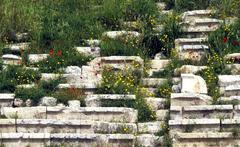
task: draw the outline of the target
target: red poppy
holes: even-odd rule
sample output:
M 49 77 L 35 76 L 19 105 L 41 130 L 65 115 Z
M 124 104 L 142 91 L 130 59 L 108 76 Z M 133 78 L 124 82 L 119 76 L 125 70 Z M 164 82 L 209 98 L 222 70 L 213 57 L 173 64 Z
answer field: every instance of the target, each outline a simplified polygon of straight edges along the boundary
M 49 54 L 50 56 L 54 56 L 54 49 L 50 49 Z
M 234 40 L 232 43 L 233 46 L 239 46 L 240 44 L 237 40 Z
M 58 56 L 62 56 L 62 51 L 60 49 L 57 53 Z
M 225 38 L 224 36 L 223 41 L 225 44 L 228 40 L 228 38 L 226 37 Z

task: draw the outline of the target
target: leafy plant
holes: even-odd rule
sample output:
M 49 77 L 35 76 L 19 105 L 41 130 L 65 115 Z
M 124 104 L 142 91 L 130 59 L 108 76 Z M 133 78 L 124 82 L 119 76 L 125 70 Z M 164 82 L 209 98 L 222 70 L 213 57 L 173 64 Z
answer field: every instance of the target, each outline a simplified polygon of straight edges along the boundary
M 45 92 L 43 90 L 36 87 L 32 87 L 34 88 L 17 88 L 15 91 L 15 95 L 16 97 L 21 99 L 25 101 L 28 99 L 32 100 L 32 104 L 35 105 L 37 105 L 41 98 L 45 96 Z

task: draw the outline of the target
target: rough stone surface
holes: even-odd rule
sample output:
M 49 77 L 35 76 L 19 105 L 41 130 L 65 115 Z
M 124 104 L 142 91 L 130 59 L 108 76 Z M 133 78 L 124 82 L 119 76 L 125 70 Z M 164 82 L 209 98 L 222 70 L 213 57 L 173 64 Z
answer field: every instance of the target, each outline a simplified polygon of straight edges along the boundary
M 44 106 L 56 106 L 57 104 L 57 99 L 53 97 L 43 97 L 41 100 L 39 105 Z
M 150 108 L 154 111 L 161 110 L 159 109 L 164 109 L 165 101 L 165 99 L 163 98 L 150 97 L 146 97 L 148 98 L 145 98 L 147 105 L 149 105 Z
M 18 98 L 15 98 L 13 102 L 13 106 L 18 107 L 22 107 L 24 104 L 23 100 Z
M 65 70 L 65 73 L 68 74 L 81 74 L 82 71 L 80 67 L 76 66 L 67 66 Z
M 141 34 L 135 31 L 110 31 L 105 33 L 102 35 L 110 38 L 115 39 L 119 37 L 125 36 L 129 36 L 138 38 L 140 35 Z
M 160 138 L 154 135 L 150 134 L 142 134 L 138 136 L 137 137 L 136 141 L 138 146 L 145 147 L 152 147 L 161 146 L 161 144 L 163 140 L 163 138 Z
M 91 47 L 76 47 L 76 49 L 78 52 L 83 54 L 87 56 L 99 57 L 100 55 L 100 50 L 102 50 L 98 47 L 93 46 Z
M 182 88 L 181 91 L 183 93 L 194 93 L 207 94 L 207 86 L 205 81 L 202 77 L 191 74 L 181 74 L 182 81 L 181 88 Z
M 187 65 L 183 65 L 183 66 L 174 70 L 174 74 L 176 75 L 185 74 L 193 74 L 197 73 L 197 72 L 207 68 L 207 66 L 199 66 Z
M 156 133 L 160 130 L 162 125 L 160 125 L 164 122 L 147 122 L 145 123 L 138 123 L 138 132 L 141 133 L 145 133 L 152 134 Z
M 39 62 L 48 58 L 49 54 L 29 54 L 28 57 L 29 62 L 31 63 L 35 63 Z
M 171 105 L 174 106 L 184 106 L 201 105 L 210 105 L 212 101 L 212 98 L 209 96 L 202 94 L 186 93 L 172 93 L 171 96 Z
M 79 100 L 69 100 L 68 102 L 68 106 L 72 109 L 79 109 L 81 106 L 81 104 Z

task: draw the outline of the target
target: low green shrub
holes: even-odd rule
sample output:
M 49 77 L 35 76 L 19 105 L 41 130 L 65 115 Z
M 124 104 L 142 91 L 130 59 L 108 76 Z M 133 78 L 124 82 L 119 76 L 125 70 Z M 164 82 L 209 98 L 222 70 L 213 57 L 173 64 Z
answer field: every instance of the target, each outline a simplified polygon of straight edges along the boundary
M 50 95 L 56 91 L 57 91 L 58 88 L 56 87 L 61 83 L 63 83 L 63 79 L 61 77 L 59 78 L 46 81 L 41 81 L 38 85 L 39 89 L 43 89 L 44 92 L 48 95 Z
M 183 12 L 193 10 L 197 10 L 208 9 L 206 8 L 210 5 L 210 1 L 212 0 L 175 0 L 175 10 L 179 12 Z
M 100 54 L 102 55 L 100 56 L 115 56 L 113 55 L 122 56 L 142 56 L 143 54 L 143 53 L 139 45 L 139 40 L 136 38 L 131 38 L 127 36 L 124 36 L 117 39 L 103 38 L 103 39 L 100 45 L 101 50 Z
M 49 53 L 50 55 L 47 59 L 34 64 L 34 66 L 35 66 L 39 67 L 39 71 L 40 71 L 43 73 L 57 73 L 62 71 L 59 69 L 69 66 L 80 66 L 84 65 L 92 59 L 91 57 L 85 56 L 73 50 L 71 51 L 67 51 L 57 50 L 51 49 Z
M 210 47 L 209 51 L 212 56 L 215 53 L 221 56 L 223 56 L 230 53 L 238 52 L 240 49 L 240 31 L 239 33 L 240 27 L 240 20 L 238 19 L 234 24 L 230 25 L 221 25 L 220 28 L 213 32 L 209 35 L 208 40 Z
M 38 71 L 17 66 L 7 66 L 7 68 L 1 71 L 0 74 L 0 91 L 3 92 L 14 92 L 16 84 L 17 85 L 25 84 L 29 84 L 39 81 L 41 77 L 41 73 Z
M 63 104 L 67 105 L 69 100 L 80 100 L 82 108 L 83 107 L 87 106 L 85 104 L 85 96 L 83 91 L 73 87 L 69 89 L 65 89 L 59 90 L 53 93 L 52 96 L 56 98 L 57 99 L 59 103 L 63 103 Z
M 38 88 L 38 87 L 35 87 L 31 88 L 17 88 L 15 91 L 15 97 L 19 98 L 25 101 L 28 99 L 32 100 L 32 104 L 35 105 L 37 105 L 39 102 L 41 98 L 45 96 L 45 92 L 41 89 Z
M 136 95 L 136 99 L 135 101 L 129 100 L 119 102 L 107 101 L 108 102 L 103 105 L 110 106 L 125 106 L 132 107 L 138 110 L 138 121 L 142 122 L 147 121 L 151 121 L 156 120 L 156 115 L 154 111 L 152 111 L 150 107 L 146 104 L 145 97 L 149 97 L 150 96 L 149 92 L 146 91 L 141 88 L 141 82 L 138 80 L 142 78 L 141 77 L 140 71 L 131 69 L 126 69 L 122 71 L 119 71 L 115 72 L 110 68 L 106 68 L 103 70 L 102 77 L 102 81 L 100 85 L 99 85 L 96 93 L 101 94 L 134 94 Z

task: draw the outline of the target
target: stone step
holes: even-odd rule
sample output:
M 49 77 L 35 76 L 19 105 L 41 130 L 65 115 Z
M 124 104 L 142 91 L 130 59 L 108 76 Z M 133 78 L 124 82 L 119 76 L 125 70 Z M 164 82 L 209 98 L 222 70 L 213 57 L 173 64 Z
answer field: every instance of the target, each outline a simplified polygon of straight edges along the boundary
M 113 39 L 117 39 L 119 37 L 125 37 L 126 36 L 135 38 L 139 38 L 141 34 L 139 32 L 133 31 L 126 31 L 122 30 L 124 31 L 110 31 L 103 33 L 103 36 L 109 38 Z
M 10 54 L 4 54 L 2 57 L 3 62 L 4 64 L 13 65 L 21 65 L 22 59 L 21 57 L 16 55 Z
M 155 60 L 150 60 L 150 66 L 151 66 L 149 71 L 148 72 L 150 76 L 155 72 L 160 71 L 158 70 L 163 70 L 170 62 L 170 60 L 165 59 L 167 60 L 161 60 L 153 59 Z
M 167 82 L 167 79 L 161 78 L 143 78 L 142 81 L 143 86 L 146 87 L 154 87 L 154 88 L 159 86 Z
M 208 90 L 207 92 L 207 85 L 204 79 L 200 76 L 199 76 L 192 74 L 181 74 L 181 92 L 184 93 L 190 93 L 203 94 L 207 94 Z
M 240 86 L 239 88 L 240 82 L 240 75 L 219 75 L 218 78 L 219 79 L 218 83 L 220 87 L 220 93 L 223 94 L 225 95 L 223 96 L 236 96 L 240 94 Z
M 42 61 L 48 58 L 49 56 L 49 54 L 28 54 L 28 61 L 32 64 Z
M 212 102 L 212 98 L 210 96 L 202 94 L 186 93 L 172 93 L 171 96 L 171 106 L 186 106 L 203 105 L 210 105 Z
M 182 29 L 183 33 L 185 34 L 200 33 L 206 33 L 206 34 L 214 31 L 218 29 L 218 27 L 220 26 L 216 25 L 210 27 L 209 25 L 204 26 L 206 25 L 202 26 L 198 25 L 199 26 L 184 26 Z
M 90 40 L 85 40 L 86 45 L 91 46 L 99 46 L 101 42 L 101 40 L 95 39 L 88 39 Z
M 3 115 L 7 117 L 7 118 L 36 119 L 49 119 L 78 120 L 83 120 L 96 121 L 115 122 L 136 122 L 137 120 L 137 110 L 131 109 L 133 108 L 112 107 L 81 107 L 78 109 L 72 109 L 68 107 L 59 107 L 61 106 L 53 107 L 49 107 L 40 106 L 36 107 L 20 107 L 16 108 L 8 107 L 2 107 L 1 110 L 1 115 Z
M 100 56 L 100 50 L 102 50 L 98 47 L 92 46 L 94 47 L 75 47 L 76 51 L 83 54 L 87 56 L 98 57 Z
M 220 119 L 182 119 L 178 120 L 169 120 L 169 124 L 170 132 L 172 135 L 179 132 L 189 132 L 187 133 L 194 132 L 219 132 L 220 130 Z
M 199 45 L 204 44 L 207 42 L 207 38 L 177 38 L 179 39 L 175 39 L 175 46 L 190 45 L 198 45 L 201 44 Z
M 96 94 L 92 95 L 87 95 L 85 99 L 86 103 L 86 106 L 89 107 L 101 107 L 102 105 L 102 101 L 110 101 L 114 103 L 114 101 L 129 100 L 129 101 L 137 99 L 136 98 L 136 96 L 134 95 L 127 95 L 111 94 Z
M 206 26 L 210 28 L 213 27 L 218 27 L 222 22 L 223 24 L 223 21 L 218 19 L 210 18 L 198 18 L 188 21 L 183 22 L 182 24 L 188 26 Z
M 95 58 L 87 64 L 90 66 L 94 68 L 96 70 L 94 71 L 102 70 L 104 66 L 112 66 L 113 68 L 123 70 L 127 68 L 125 67 L 131 67 L 138 68 L 142 70 L 144 62 L 142 58 L 138 56 L 109 56 L 107 57 L 99 57 Z M 135 66 L 138 65 L 137 67 Z
M 230 147 L 236 146 L 240 144 L 240 140 L 239 136 L 234 136 L 232 132 L 223 132 L 225 133 L 219 132 L 209 132 L 197 133 L 193 132 L 195 133 L 179 133 L 175 134 L 173 144 L 174 147 L 185 147 L 183 146 L 192 147 L 197 147 L 195 146 L 202 147 L 210 146 L 219 147 L 226 147 L 226 146 Z
M 5 49 L 6 48 L 8 48 L 13 51 L 19 51 L 20 52 L 25 50 L 29 48 L 30 44 L 30 42 L 25 42 L 27 43 L 17 43 L 6 45 Z
M 40 147 L 47 146 L 79 146 L 83 147 L 98 146 L 134 146 L 134 145 L 136 138 L 134 135 L 128 134 L 105 134 L 107 135 L 101 134 L 80 134 L 72 133 L 70 134 L 52 133 L 6 133 L 1 133 L 1 144 L 5 145 L 3 147 L 28 146 Z
M 0 108 L 3 107 L 13 106 L 12 105 L 13 101 L 15 96 L 15 94 L 11 93 L 0 93 Z
M 91 134 L 98 133 L 105 134 L 118 133 L 127 134 L 125 133 L 132 134 L 137 133 L 137 125 L 134 123 L 117 123 L 101 122 L 95 121 L 73 120 L 63 120 L 57 119 L 59 120 L 51 119 L 0 119 L 0 123 L 1 133 L 12 133 L 16 132 L 27 133 L 70 133 Z
M 150 122 L 142 123 L 138 123 L 138 133 L 143 134 L 154 134 L 160 131 L 161 130 L 164 123 L 163 121 L 157 121 L 155 122 Z
M 200 71 L 207 68 L 207 66 L 200 66 L 188 65 L 184 65 L 179 68 L 176 68 L 174 71 L 174 75 L 177 76 L 181 75 L 182 74 L 195 74 Z
M 166 4 L 163 2 L 157 2 L 156 4 L 159 10 L 162 11 L 160 10 L 165 10 L 166 8 Z
M 145 100 L 148 106 L 154 111 L 163 110 L 165 108 L 166 98 L 162 98 L 152 97 L 146 97 Z
M 198 106 L 187 106 L 183 107 L 182 118 L 215 118 L 225 118 L 225 119 L 229 118 L 233 118 L 233 105 L 202 105 Z
M 214 12 L 213 10 L 195 10 L 191 11 L 188 11 L 183 13 L 182 16 L 182 20 L 185 21 L 193 20 L 197 18 L 210 18 L 211 16 Z

